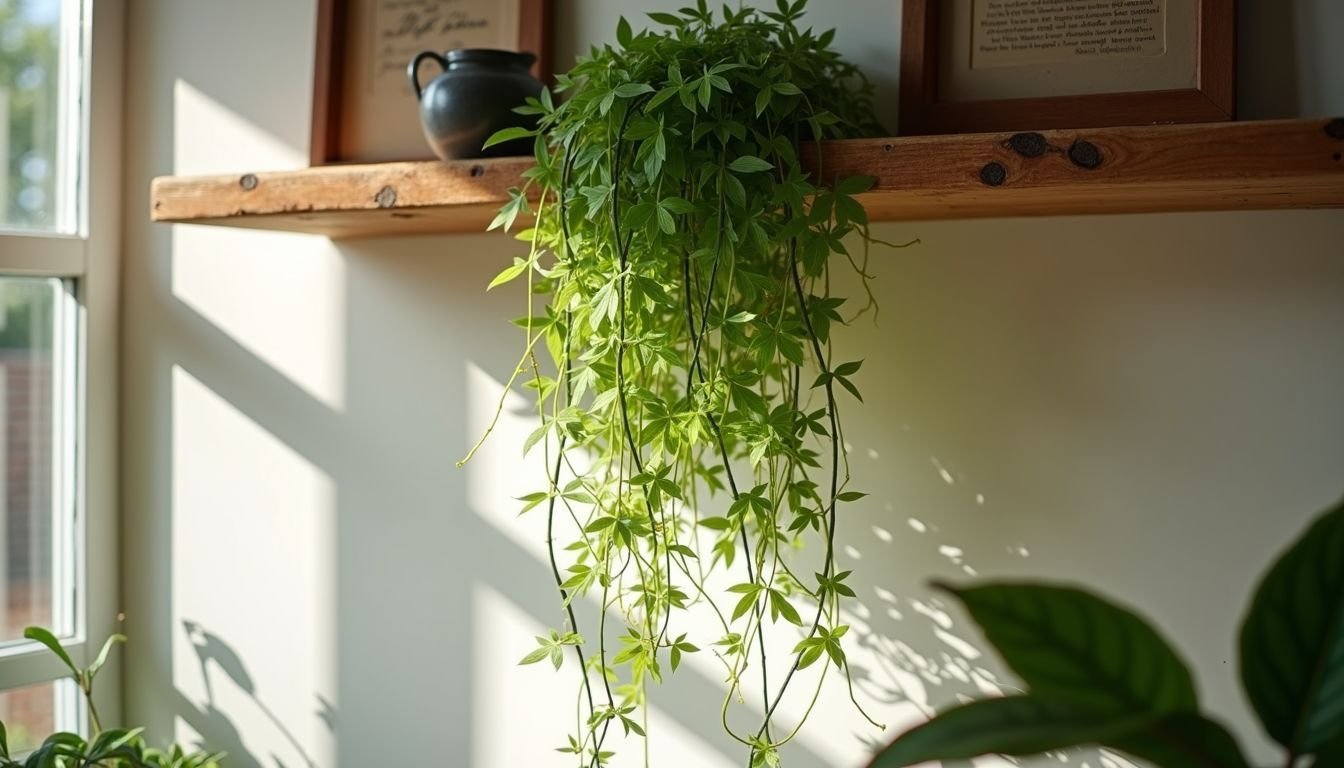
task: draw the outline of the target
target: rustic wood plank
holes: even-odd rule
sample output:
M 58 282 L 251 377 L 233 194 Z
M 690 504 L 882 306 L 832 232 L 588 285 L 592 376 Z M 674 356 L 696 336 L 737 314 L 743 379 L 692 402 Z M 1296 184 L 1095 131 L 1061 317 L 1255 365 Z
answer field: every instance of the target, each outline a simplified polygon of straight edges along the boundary
M 823 180 L 861 174 L 877 177 L 877 185 L 863 200 L 873 220 L 899 220 L 1155 212 L 1344 207 L 1344 119 L 1330 120 L 1251 122 L 1049 131 L 1038 133 L 941 136 L 828 142 L 820 153 Z M 816 152 L 805 153 L 816 167 Z
M 325 166 L 296 171 L 198 177 L 162 177 L 152 181 L 153 220 L 210 224 L 324 234 L 334 237 L 483 231 L 507 197 L 507 190 L 520 184 L 520 174 L 534 163 L 531 158 L 500 158 L 448 163 L 427 161 Z
M 803 148 L 805 161 L 823 180 L 862 174 L 877 177 L 877 185 L 862 198 L 874 221 L 1182 211 L 1344 207 L 1344 119 L 1336 119 L 1045 131 L 1037 134 L 987 134 L 837 141 Z M 157 221 L 223 225 L 313 233 L 342 238 L 380 235 L 481 232 L 531 161 L 525 158 L 449 162 L 414 162 L 320 167 L 297 171 L 205 177 L 164 177 L 153 181 L 152 218 Z

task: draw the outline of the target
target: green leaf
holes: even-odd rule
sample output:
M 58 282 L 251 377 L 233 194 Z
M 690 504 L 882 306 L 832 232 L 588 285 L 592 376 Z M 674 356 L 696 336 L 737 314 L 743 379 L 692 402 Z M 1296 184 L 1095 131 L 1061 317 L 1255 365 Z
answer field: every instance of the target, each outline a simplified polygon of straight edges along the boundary
M 664 234 L 670 235 L 674 233 L 676 228 L 675 221 L 671 213 L 665 207 L 659 206 L 655 209 L 659 228 Z
M 514 264 L 506 268 L 502 271 L 491 281 L 487 287 L 487 291 L 516 279 L 519 276 L 530 266 L 530 262 L 515 257 Z
M 69 670 L 77 677 L 81 676 L 81 671 L 74 663 L 60 642 L 51 632 L 44 628 L 31 625 L 24 630 L 24 638 L 38 642 L 45 646 L 64 663 Z
M 852 382 L 845 378 L 837 378 L 836 381 L 860 402 L 864 402 L 861 394 L 857 388 Z
M 482 146 L 482 149 L 487 149 L 500 144 L 537 135 L 536 131 L 523 127 L 515 126 L 502 129 L 496 132 L 489 137 Z
M 735 621 L 752 609 L 756 603 L 757 592 L 753 591 L 744 595 L 734 609 L 731 620 Z
M 774 168 L 772 164 L 758 157 L 750 155 L 744 155 L 736 159 L 729 164 L 729 169 L 737 173 L 752 173 L 768 171 Z
M 666 547 L 669 551 L 685 557 L 698 559 L 698 555 L 687 546 L 680 544 L 673 544 Z
M 1238 743 L 1224 727 L 1195 713 L 1180 713 L 1165 716 L 1130 732 L 1119 734 L 1103 742 L 1103 746 L 1113 748 L 1151 763 L 1159 768 L 1185 768 L 1196 767 L 1219 768 L 1248 768 L 1248 763 Z
M 1344 733 L 1341 733 L 1336 739 L 1319 751 L 1313 764 L 1313 768 L 1336 768 L 1344 764 Z
M 588 533 L 595 533 L 600 532 L 617 524 L 618 519 L 611 516 L 605 516 L 599 518 L 588 525 L 584 530 Z
M 1258 587 L 1241 630 L 1241 672 L 1247 694 L 1270 736 L 1296 754 L 1312 754 L 1344 732 L 1344 503 L 1339 503 L 1321 517 L 1271 568 Z
M 628 21 L 623 16 L 619 18 L 617 28 L 617 40 L 622 48 L 628 48 L 633 41 L 633 35 L 631 27 Z
M 0 758 L 7 760 L 9 759 L 9 750 L 7 738 L 7 733 L 3 722 L 0 722 Z
M 113 634 L 106 640 L 94 662 L 88 668 L 85 673 L 89 682 L 91 683 L 108 659 L 112 647 L 116 644 L 121 644 L 127 642 L 127 637 L 122 634 Z
M 1033 584 L 998 584 L 964 589 L 942 587 L 958 597 L 1011 668 L 1026 682 L 1033 694 L 1075 702 L 1094 711 L 1125 714 L 1143 713 L 1160 714 L 1197 711 L 1198 703 L 1190 672 L 1163 638 L 1139 617 L 1090 593 L 1076 589 Z
M 869 191 L 876 183 L 876 178 L 871 176 L 853 176 L 841 180 L 836 186 L 835 191 L 842 195 L 851 196 Z
M 975 702 L 952 709 L 900 736 L 876 757 L 870 768 L 896 768 L 934 761 L 967 760 L 989 754 L 1023 757 L 1085 744 L 1099 744 L 1119 733 L 1134 729 L 1148 718 L 1142 715 L 1119 719 L 1099 715 L 1073 702 L 1027 696 L 1019 696 Z
M 863 360 L 843 363 L 835 367 L 832 372 L 835 376 L 846 377 L 851 376 L 859 371 L 862 365 Z
M 797 626 L 802 626 L 802 620 L 798 612 L 789 601 L 786 595 L 777 591 L 771 590 L 769 594 L 772 612 L 783 616 L 786 621 Z
M 795 648 L 795 652 L 800 653 L 798 665 L 798 669 L 805 669 L 815 663 L 822 655 L 824 651 L 824 643 L 819 643 L 814 641 L 803 641 L 808 644 L 800 643 L 799 647 Z
M 693 204 L 681 197 L 672 196 L 663 199 L 661 205 L 674 214 L 681 215 L 691 214 L 695 212 L 696 208 Z
M 802 91 L 794 84 L 790 82 L 779 82 L 772 85 L 773 92 L 788 96 L 794 96 L 801 95 Z
M 759 91 L 755 100 L 755 113 L 758 118 L 768 107 L 773 92 L 768 88 L 764 88 Z
M 613 89 L 617 96 L 621 98 L 632 98 L 647 93 L 652 93 L 655 89 L 650 85 L 646 83 L 625 83 Z
M 548 646 L 536 649 L 525 656 L 519 663 L 519 665 L 528 665 L 536 663 L 548 658 L 552 649 Z

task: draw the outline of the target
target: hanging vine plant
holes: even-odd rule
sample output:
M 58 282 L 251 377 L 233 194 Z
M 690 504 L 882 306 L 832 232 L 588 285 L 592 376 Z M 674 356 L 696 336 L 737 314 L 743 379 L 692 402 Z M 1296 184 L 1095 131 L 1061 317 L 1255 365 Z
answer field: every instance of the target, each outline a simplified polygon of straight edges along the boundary
M 566 745 L 581 767 L 606 763 L 612 730 L 645 735 L 648 685 L 675 670 L 689 653 L 711 655 L 728 680 L 720 719 L 755 767 L 779 765 L 779 748 L 798 733 L 801 722 L 780 722 L 779 705 L 793 695 L 809 713 L 828 671 L 849 679 L 841 601 L 854 595 L 834 555 L 840 505 L 863 497 L 848 485 L 841 412 L 862 399 L 852 378 L 863 362 L 832 357 L 832 334 L 846 322 L 846 300 L 829 291 L 832 264 L 855 270 L 867 286 L 868 219 L 856 196 L 872 186 L 870 177 L 845 178 L 828 187 L 801 166 L 799 143 L 879 133 L 867 80 L 829 48 L 834 35 L 800 27 L 806 0 L 779 1 L 777 12 L 724 8 L 718 17 L 700 0 L 697 7 L 650 15 L 659 30 L 636 32 L 621 18 L 615 46 L 596 48 L 556 82 L 559 104 L 546 92 L 519 111 L 539 117 L 540 130 L 502 130 L 490 143 L 536 135 L 536 165 L 490 227 L 511 229 L 520 216 L 535 216 L 535 225 L 517 235 L 531 247 L 490 284 L 526 280 L 529 296 L 524 353 L 508 387 L 523 379 L 535 392 L 539 425 L 522 447 L 545 458 L 548 486 L 522 498 L 524 512 L 545 515 L 550 558 L 566 625 L 551 631 L 522 663 L 577 661 L 578 715 Z M 767 632 L 791 637 L 792 652 L 785 660 L 767 655 Z M 576 600 L 592 600 L 601 607 L 595 626 L 578 626 Z M 764 703 L 764 716 L 752 716 L 740 702 L 748 686 Z M 804 691 L 795 673 L 819 662 L 824 667 Z M 691 612 L 703 612 L 713 630 L 698 634 Z M 811 544 L 810 568 L 792 550 Z

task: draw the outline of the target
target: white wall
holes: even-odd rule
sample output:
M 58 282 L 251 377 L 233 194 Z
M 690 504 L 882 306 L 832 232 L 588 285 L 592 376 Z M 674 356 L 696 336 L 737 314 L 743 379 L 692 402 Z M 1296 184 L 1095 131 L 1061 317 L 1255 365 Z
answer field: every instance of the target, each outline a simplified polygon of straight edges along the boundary
M 515 359 L 520 292 L 482 289 L 516 249 L 505 237 L 406 238 L 339 244 L 303 236 L 149 224 L 147 194 L 151 176 L 301 167 L 307 155 L 313 4 L 298 0 L 139 0 L 130 4 L 127 133 L 124 413 L 125 604 L 130 634 L 125 714 L 162 737 L 200 734 L 243 766 L 436 765 L 482 768 L 549 765 L 573 704 L 568 684 L 540 667 L 516 668 L 535 630 L 560 623 L 534 520 L 514 521 L 512 495 L 531 489 L 516 460 L 516 433 L 529 427 L 524 401 L 512 401 L 498 439 L 465 471 L 452 467 L 482 427 Z M 842 563 L 856 567 L 862 604 L 854 609 L 861 696 L 895 727 L 1005 677 L 962 616 L 930 598 L 928 578 L 1044 576 L 1086 582 L 1143 608 L 1165 627 L 1195 665 L 1207 703 L 1265 750 L 1234 681 L 1234 629 L 1256 572 L 1313 514 L 1344 491 L 1344 344 L 1344 213 L 1296 212 L 884 225 L 881 236 L 923 239 L 922 247 L 876 257 L 880 324 L 864 320 L 843 337 L 849 356 L 868 358 L 861 379 L 870 404 L 848 409 L 857 485 L 873 495 L 844 522 Z M 1243 111 L 1250 117 L 1344 113 L 1344 62 L 1329 33 L 1344 26 L 1344 6 L 1327 0 L 1244 4 Z M 717 730 L 719 676 L 692 666 L 655 701 L 655 765 L 741 765 L 742 757 Z M 819 23 L 839 26 L 838 46 L 875 76 L 893 123 L 899 6 L 889 0 L 813 0 Z M 788 765 L 859 765 L 870 732 L 832 690 Z M 609 34 L 616 13 L 676 4 L 585 0 L 561 4 L 558 45 L 562 57 Z M 1070 757 L 1073 765 L 1109 765 L 1087 754 Z

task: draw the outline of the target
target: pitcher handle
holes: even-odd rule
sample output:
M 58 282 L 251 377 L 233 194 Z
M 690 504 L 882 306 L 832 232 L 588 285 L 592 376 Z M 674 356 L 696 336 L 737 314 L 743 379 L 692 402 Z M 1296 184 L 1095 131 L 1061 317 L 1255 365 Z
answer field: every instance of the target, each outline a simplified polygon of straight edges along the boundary
M 422 94 L 422 88 L 419 81 L 418 72 L 421 65 L 426 59 L 432 59 L 438 63 L 444 71 L 448 71 L 449 65 L 445 57 L 433 51 L 424 51 L 416 55 L 408 67 L 407 72 L 410 83 L 412 86 L 418 102 Z

